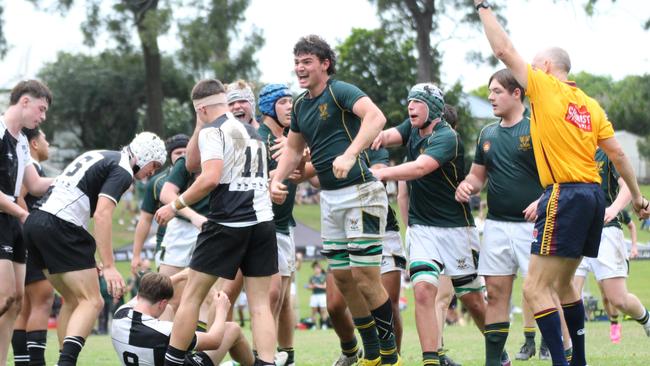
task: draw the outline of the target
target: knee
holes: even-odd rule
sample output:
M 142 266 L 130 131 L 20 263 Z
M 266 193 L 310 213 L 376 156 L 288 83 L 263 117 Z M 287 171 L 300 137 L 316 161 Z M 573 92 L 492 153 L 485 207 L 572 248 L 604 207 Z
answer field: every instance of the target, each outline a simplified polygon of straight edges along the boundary
M 14 307 L 18 303 L 17 307 L 20 307 L 20 303 L 23 297 L 19 297 L 17 293 L 14 291 L 12 292 L 3 294 L 0 298 L 0 316 Z
M 334 317 L 341 316 L 346 312 L 347 306 L 343 299 L 339 295 L 331 298 L 327 298 L 327 310 L 330 315 Z
M 610 304 L 618 309 L 620 309 L 624 308 L 626 304 L 626 300 L 627 296 L 617 296 L 615 297 L 607 298 Z
M 433 306 L 435 304 L 435 300 L 436 290 L 434 286 L 430 284 L 424 284 L 416 286 L 414 290 L 414 295 L 415 301 L 417 305 Z
M 538 288 L 534 283 L 533 281 L 526 278 L 524 281 L 522 288 L 523 295 L 525 300 L 530 304 L 534 303 L 537 298 L 538 300 L 539 295 L 538 293 L 539 289 Z
M 280 293 L 280 289 L 275 287 L 272 287 L 269 292 L 269 300 L 272 307 L 272 308 L 276 308 L 279 303 L 281 298 Z
M 91 298 L 88 301 L 98 314 L 103 310 L 105 303 L 104 299 L 100 296 L 95 296 Z

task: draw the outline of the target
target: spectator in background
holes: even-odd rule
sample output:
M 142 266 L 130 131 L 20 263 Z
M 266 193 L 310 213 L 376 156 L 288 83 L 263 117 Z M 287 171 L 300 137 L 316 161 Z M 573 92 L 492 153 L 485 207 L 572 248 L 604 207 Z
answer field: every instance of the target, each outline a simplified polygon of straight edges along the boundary
M 326 276 L 317 260 L 312 263 L 313 274 L 310 278 L 307 287 L 312 290 L 312 294 L 310 298 L 311 316 L 315 325 L 316 316 L 320 314 L 320 326 L 322 330 L 327 328 L 326 322 L 328 317 L 326 303 Z

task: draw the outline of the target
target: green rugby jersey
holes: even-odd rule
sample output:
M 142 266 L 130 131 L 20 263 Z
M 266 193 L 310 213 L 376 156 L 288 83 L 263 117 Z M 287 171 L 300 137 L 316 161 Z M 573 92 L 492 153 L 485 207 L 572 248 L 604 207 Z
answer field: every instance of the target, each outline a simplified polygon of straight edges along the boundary
M 606 207 L 609 207 L 615 200 L 619 192 L 619 188 L 618 179 L 620 176 L 613 164 L 602 149 L 598 148 L 595 155 L 595 159 L 598 165 L 599 171 L 601 178 L 601 187 L 604 193 L 606 201 Z M 621 211 L 618 216 L 608 223 L 603 226 L 608 227 L 613 226 L 621 228 L 621 221 L 627 223 L 624 216 L 623 211 Z
M 173 184 L 179 188 L 179 195 L 186 191 L 194 181 L 196 177 L 195 175 L 187 171 L 185 164 L 186 161 L 185 156 L 178 158 L 173 166 L 169 175 L 167 181 Z M 209 212 L 209 195 L 189 206 L 190 208 L 199 214 L 205 216 L 207 216 Z M 175 217 L 188 221 L 184 216 L 178 215 Z
M 521 222 L 526 221 L 522 211 L 531 203 L 539 198 L 543 191 L 536 167 L 530 132 L 530 118 L 527 109 L 522 120 L 510 127 L 502 127 L 499 122 L 492 123 L 483 128 L 477 140 L 474 164 L 485 166 L 487 174 L 487 187 L 488 219 L 513 222 Z
M 287 235 L 290 235 L 289 227 L 295 227 L 296 225 L 292 212 L 294 207 L 297 185 L 286 179 L 283 184 L 287 185 L 288 191 L 288 195 L 284 202 L 279 205 L 273 202 L 272 207 L 274 215 L 274 220 L 277 232 Z M 270 129 L 265 124 L 261 124 L 258 130 L 258 133 L 269 149 L 269 153 L 267 154 L 269 171 L 276 169 L 278 164 L 271 156 L 270 149 L 275 143 L 275 137 Z M 287 127 L 283 134 L 286 136 L 289 130 Z
M 365 157 L 369 163 L 367 164 L 371 167 L 375 164 L 383 164 L 389 167 L 390 163 L 388 150 L 384 148 L 381 148 L 377 150 L 368 149 L 364 151 Z M 398 222 L 396 218 L 396 214 L 394 210 L 390 204 L 388 206 L 387 219 L 385 231 L 395 231 L 399 232 L 399 226 Z
M 440 227 L 457 227 L 474 226 L 474 220 L 468 203 L 460 203 L 455 200 L 455 192 L 458 185 L 465 177 L 464 164 L 464 149 L 459 135 L 444 121 L 437 123 L 430 135 L 420 136 L 419 129 L 411 127 L 411 123 L 408 119 L 395 128 L 401 135 L 403 143 L 407 148 L 407 161 L 415 161 L 421 154 L 425 154 L 436 160 L 440 166 L 432 172 L 420 178 L 408 181 L 409 193 L 409 226 L 414 224 Z
M 162 188 L 171 170 L 170 166 L 148 179 L 142 190 L 142 201 L 140 209 L 143 211 L 153 215 L 162 205 L 159 199 Z M 166 225 L 159 225 L 156 234 L 156 251 L 159 251 L 166 229 Z
M 302 93 L 294 102 L 292 110 L 291 130 L 302 135 L 310 149 L 312 161 L 317 173 L 322 189 L 327 190 L 333 190 L 376 180 L 369 171 L 367 163 L 361 154 L 345 179 L 336 179 L 332 170 L 332 164 L 336 157 L 342 155 L 356 136 L 360 128 L 361 119 L 352 112 L 353 105 L 361 98 L 367 96 L 360 89 L 353 85 L 337 80 L 329 79 L 325 88 L 319 96 L 310 98 L 307 92 Z

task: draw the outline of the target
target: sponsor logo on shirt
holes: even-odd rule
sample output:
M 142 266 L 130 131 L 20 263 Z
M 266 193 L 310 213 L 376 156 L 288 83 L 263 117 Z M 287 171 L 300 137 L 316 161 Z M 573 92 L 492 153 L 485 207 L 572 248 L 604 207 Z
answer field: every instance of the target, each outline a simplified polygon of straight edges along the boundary
M 491 145 L 490 141 L 485 141 L 482 146 L 483 152 L 486 153 L 490 150 Z
M 578 107 L 575 103 L 570 103 L 565 117 L 566 121 L 574 125 L 580 129 L 586 131 L 591 132 L 592 130 L 591 116 L 589 111 L 587 110 L 586 106 L 582 106 Z
M 530 135 L 527 135 L 523 136 L 519 136 L 519 150 L 522 151 L 526 151 L 531 149 L 532 148 L 531 141 L 531 137 Z
M 318 106 L 320 114 L 321 121 L 326 119 L 329 118 L 329 114 L 327 110 L 327 105 L 328 104 L 324 103 Z

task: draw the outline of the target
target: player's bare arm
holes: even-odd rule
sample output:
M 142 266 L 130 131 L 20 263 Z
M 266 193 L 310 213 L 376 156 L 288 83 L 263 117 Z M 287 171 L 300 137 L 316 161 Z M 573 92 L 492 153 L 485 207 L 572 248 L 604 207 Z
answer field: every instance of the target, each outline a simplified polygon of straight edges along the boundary
M 180 188 L 176 185 L 170 182 L 165 182 L 161 190 L 160 197 L 160 201 L 164 204 L 168 204 L 174 202 L 178 197 L 180 192 Z M 188 206 L 184 208 L 179 210 L 178 214 L 186 218 L 196 227 L 200 228 L 203 223 L 207 220 L 204 216 L 198 213 Z
M 364 97 L 356 101 L 352 109 L 353 113 L 361 119 L 361 125 L 358 133 L 350 145 L 343 154 L 337 157 L 333 162 L 332 166 L 335 177 L 341 179 L 347 177 L 349 171 L 356 162 L 358 156 L 362 151 L 370 146 L 377 136 L 382 130 L 386 122 L 386 120 L 380 109 L 371 101 L 369 97 Z
M 131 273 L 136 274 L 140 265 L 142 261 L 141 256 L 142 249 L 145 241 L 150 229 L 153 218 L 153 214 L 146 212 L 141 210 L 139 217 L 138 222 L 135 229 L 133 245 L 133 256 L 131 262 Z
M 618 216 L 621 210 L 622 210 L 630 203 L 631 199 L 631 195 L 630 191 L 627 187 L 624 180 L 620 177 L 618 179 L 619 188 L 619 192 L 616 198 L 609 207 L 606 208 L 604 218 L 604 222 L 608 223 Z
M 35 196 L 40 197 L 44 195 L 54 180 L 54 178 L 41 177 L 32 163 L 25 168 L 25 175 L 23 181 L 23 183 L 29 193 Z
M 231 305 L 227 295 L 222 291 L 218 291 L 213 298 L 213 306 L 215 306 L 215 318 L 207 333 L 200 332 L 196 332 L 197 340 L 197 350 L 210 350 L 217 349 L 220 345 L 225 333 L 225 324 L 227 315 Z
M 397 129 L 393 127 L 386 130 L 381 131 L 374 140 L 371 145 L 371 149 L 377 150 L 383 147 L 387 147 L 398 146 L 403 144 L 403 140 L 401 134 L 397 130 Z
M 112 220 L 113 212 L 116 206 L 115 201 L 103 195 L 98 198 L 97 205 L 94 215 L 94 223 L 95 239 L 100 258 L 103 265 L 103 272 L 107 283 L 108 291 L 115 299 L 119 298 L 123 293 L 125 286 L 125 282 L 115 266 L 113 254 L 112 241 Z
M 469 202 L 470 196 L 477 193 L 481 190 L 485 183 L 487 179 L 487 172 L 485 166 L 473 163 L 469 173 L 463 181 L 457 187 L 455 195 L 455 199 L 459 202 Z
M 489 8 L 479 8 L 478 13 L 480 19 L 484 27 L 485 34 L 492 48 L 494 55 L 506 65 L 511 71 L 515 78 L 525 90 L 527 87 L 527 64 L 515 48 L 509 37 L 503 28 L 499 23 L 493 11 Z M 483 2 L 483 0 L 474 0 L 475 6 Z
M 269 189 L 273 202 L 280 204 L 285 200 L 288 193 L 287 186 L 281 183 L 296 169 L 300 163 L 306 146 L 305 141 L 301 134 L 293 131 L 290 131 L 287 137 L 286 146 L 285 150 L 280 158 L 272 180 L 270 184 Z
M 8 199 L 4 195 L 0 194 L 0 211 L 1 211 L 10 215 L 18 218 L 23 224 L 29 214 L 29 212 L 17 204 Z
M 397 166 L 389 167 L 382 169 L 371 169 L 371 171 L 376 178 L 383 181 L 392 180 L 405 180 L 405 181 L 418 179 L 434 171 L 440 167 L 440 164 L 433 158 L 427 155 L 421 155 L 414 161 L 404 163 Z
M 649 201 L 642 196 L 631 165 L 629 161 L 617 140 L 613 137 L 598 141 L 598 146 L 604 151 L 619 173 L 621 177 L 625 182 L 631 194 L 633 207 L 636 214 L 641 218 L 646 218 L 650 217 Z

